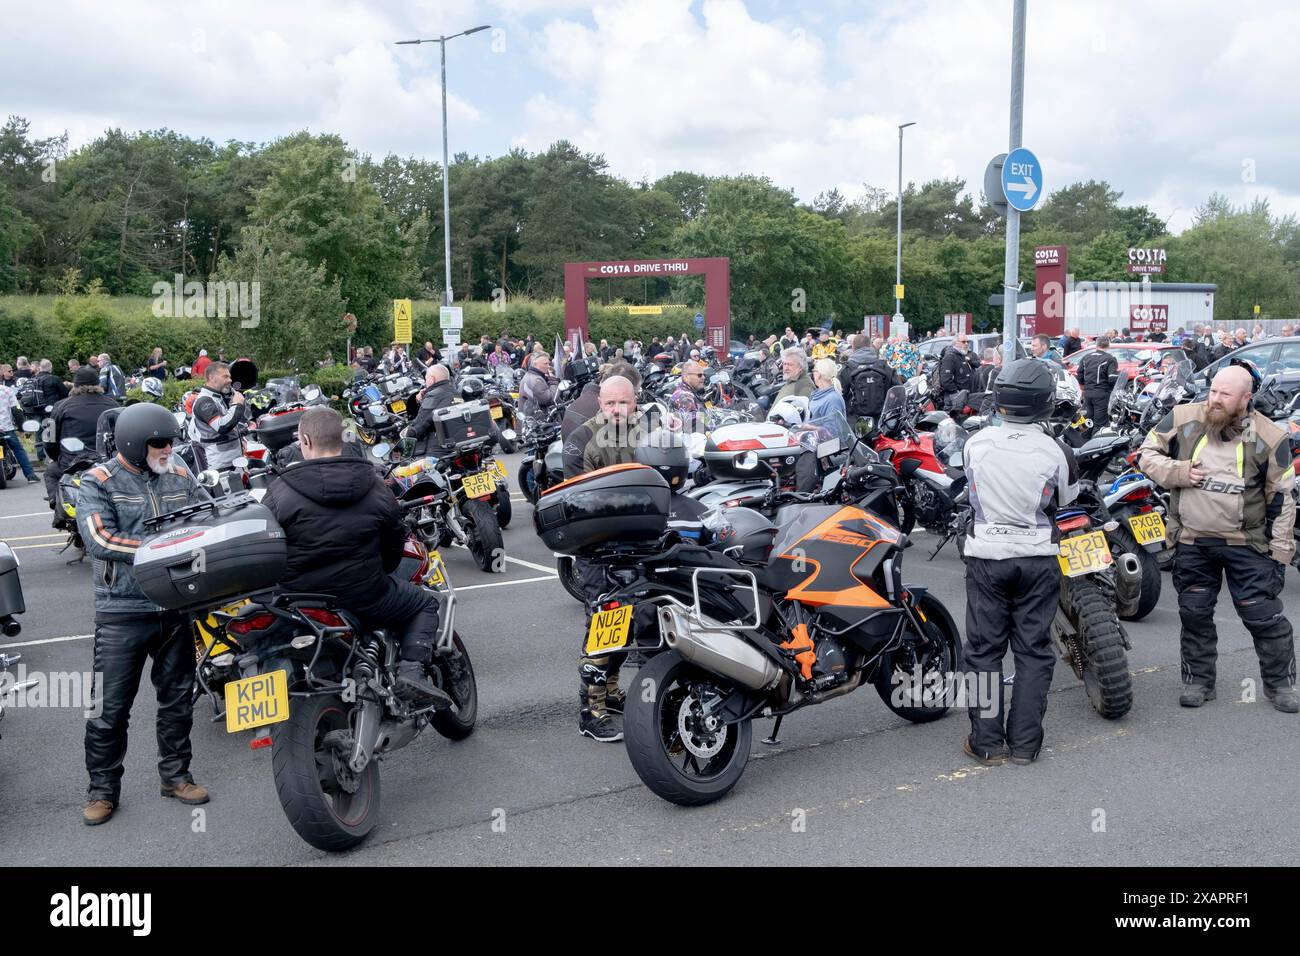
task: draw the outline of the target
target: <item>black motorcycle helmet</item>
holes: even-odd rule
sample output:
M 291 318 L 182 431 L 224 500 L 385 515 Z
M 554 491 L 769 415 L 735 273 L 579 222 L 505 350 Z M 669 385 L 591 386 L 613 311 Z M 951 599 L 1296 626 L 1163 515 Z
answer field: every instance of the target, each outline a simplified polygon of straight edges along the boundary
M 459 395 L 464 402 L 472 402 L 482 400 L 486 394 L 486 389 L 482 380 L 476 376 L 465 376 L 459 386 Z
M 1252 395 L 1258 394 L 1262 385 L 1263 377 L 1255 363 L 1250 360 L 1232 357 L 1227 365 L 1232 366 L 1236 366 L 1245 369 L 1251 377 L 1252 387 Z
M 689 473 L 689 453 L 681 432 L 659 429 L 649 433 L 635 451 L 635 460 L 639 463 L 655 469 L 666 481 L 673 492 L 682 491 Z
M 147 444 L 149 440 L 163 438 L 175 440 L 180 437 L 180 428 L 173 413 L 158 404 L 142 402 L 123 409 L 116 419 L 113 431 L 113 443 L 123 459 L 136 468 L 144 468 L 147 454 Z
M 1004 367 L 998 375 L 993 385 L 993 397 L 999 415 L 1007 421 L 1025 423 L 1045 420 L 1050 417 L 1054 402 L 1056 382 L 1044 361 L 1034 358 L 1025 358 L 1013 361 Z

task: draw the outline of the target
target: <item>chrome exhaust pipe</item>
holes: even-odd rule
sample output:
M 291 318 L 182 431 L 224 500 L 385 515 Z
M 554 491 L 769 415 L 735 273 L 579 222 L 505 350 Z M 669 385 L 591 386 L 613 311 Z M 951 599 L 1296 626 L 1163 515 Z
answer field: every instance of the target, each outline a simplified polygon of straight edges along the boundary
M 1142 573 L 1141 564 L 1138 557 L 1131 552 L 1123 552 L 1118 557 L 1116 564 L 1116 602 L 1121 613 L 1130 613 L 1136 610 L 1141 594 Z
M 716 622 L 706 621 L 703 625 L 693 620 L 680 607 L 664 606 L 658 610 L 660 632 L 666 645 L 679 653 L 682 657 L 703 669 L 727 678 L 751 690 L 764 690 L 775 684 L 782 672 L 776 665 L 759 651 Z

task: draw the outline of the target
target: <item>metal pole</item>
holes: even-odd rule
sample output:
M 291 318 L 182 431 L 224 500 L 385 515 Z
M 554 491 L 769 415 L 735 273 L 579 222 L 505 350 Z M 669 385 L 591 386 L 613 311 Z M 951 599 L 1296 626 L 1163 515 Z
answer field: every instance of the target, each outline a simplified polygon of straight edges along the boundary
M 897 294 L 897 287 L 901 282 L 901 237 L 902 215 L 902 162 L 903 126 L 900 126 L 898 132 L 899 136 L 898 153 L 898 180 L 897 199 L 896 260 L 896 300 L 895 321 L 901 320 L 901 300 Z
M 445 45 L 447 37 L 440 37 L 441 64 L 442 109 L 443 152 L 444 156 L 443 173 L 444 239 L 445 277 L 444 305 L 451 306 L 453 302 L 453 294 L 451 278 L 451 251 L 449 201 L 449 172 L 448 149 L 446 65 Z
M 1018 334 L 1019 263 L 1020 213 L 1008 203 L 1006 246 L 1004 265 L 1004 350 L 1003 361 L 1004 366 L 1015 360 L 1015 341 Z M 1025 45 L 1025 28 L 1027 0 L 1014 0 L 1012 46 L 1009 153 L 1022 146 Z

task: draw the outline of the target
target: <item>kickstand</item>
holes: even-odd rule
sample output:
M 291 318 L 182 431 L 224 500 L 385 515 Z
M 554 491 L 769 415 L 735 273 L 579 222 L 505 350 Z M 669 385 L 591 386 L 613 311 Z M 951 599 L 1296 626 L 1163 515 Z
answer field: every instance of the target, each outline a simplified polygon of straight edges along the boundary
M 766 745 L 773 746 L 779 745 L 780 741 L 778 737 L 779 731 L 784 715 L 782 714 L 776 717 L 772 730 L 769 736 L 762 739 L 762 743 Z

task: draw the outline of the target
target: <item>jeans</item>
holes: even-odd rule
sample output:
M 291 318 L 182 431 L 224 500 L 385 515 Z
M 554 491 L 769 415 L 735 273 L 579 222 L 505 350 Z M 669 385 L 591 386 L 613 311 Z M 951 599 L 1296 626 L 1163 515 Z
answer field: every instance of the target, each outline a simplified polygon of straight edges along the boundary
M 35 472 L 25 451 L 16 430 L 0 432 L 0 438 L 5 446 L 11 449 L 25 477 L 31 478 L 35 476 Z

